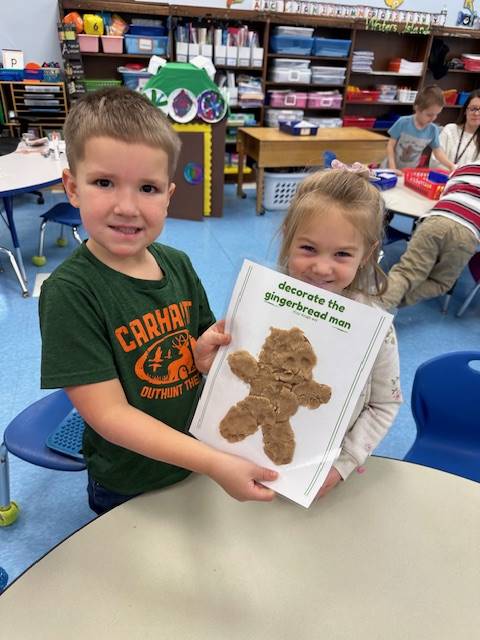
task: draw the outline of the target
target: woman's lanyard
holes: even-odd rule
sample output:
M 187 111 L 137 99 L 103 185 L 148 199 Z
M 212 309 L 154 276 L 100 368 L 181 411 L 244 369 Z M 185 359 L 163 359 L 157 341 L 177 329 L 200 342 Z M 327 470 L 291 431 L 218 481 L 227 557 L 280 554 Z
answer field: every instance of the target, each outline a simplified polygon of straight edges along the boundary
M 469 140 L 461 152 L 460 151 L 461 144 L 464 136 L 465 129 L 463 126 L 460 138 L 458 143 L 457 148 L 455 155 L 454 163 L 457 164 L 460 160 L 469 146 L 472 141 L 475 137 L 478 131 L 478 127 L 476 130 L 471 136 Z M 477 154 L 478 156 L 478 151 Z

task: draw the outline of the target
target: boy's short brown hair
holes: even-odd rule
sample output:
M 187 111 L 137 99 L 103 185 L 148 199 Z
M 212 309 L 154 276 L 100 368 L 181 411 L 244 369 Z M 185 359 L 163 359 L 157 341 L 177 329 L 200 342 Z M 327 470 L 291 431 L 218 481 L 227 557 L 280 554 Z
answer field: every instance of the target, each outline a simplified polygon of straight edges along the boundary
M 68 114 L 64 126 L 64 136 L 66 143 L 66 152 L 70 169 L 74 173 L 78 162 L 83 159 L 86 141 L 93 137 L 109 137 L 129 143 L 141 143 L 156 148 L 161 148 L 168 156 L 169 180 L 173 178 L 181 147 L 181 141 L 164 114 L 143 95 L 124 87 L 110 87 L 87 94 L 76 102 Z
M 421 111 L 425 110 L 433 106 L 438 106 L 442 108 L 445 106 L 445 101 L 442 89 L 437 85 L 430 85 L 417 92 L 413 107 Z

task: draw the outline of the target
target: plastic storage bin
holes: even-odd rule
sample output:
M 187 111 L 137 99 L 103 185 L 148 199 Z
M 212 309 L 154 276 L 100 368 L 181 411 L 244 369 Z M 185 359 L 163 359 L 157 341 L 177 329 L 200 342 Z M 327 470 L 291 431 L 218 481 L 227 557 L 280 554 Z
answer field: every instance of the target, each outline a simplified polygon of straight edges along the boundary
M 23 80 L 24 76 L 24 69 L 19 70 L 21 69 L 0 68 L 0 81 L 19 81 Z
M 313 43 L 313 47 L 312 51 L 314 56 L 341 57 L 348 57 L 351 44 L 351 39 L 335 39 L 319 37 L 315 37 Z
M 457 100 L 456 104 L 463 106 L 467 100 L 470 94 L 470 92 L 466 91 L 461 91 L 458 93 Z
M 439 181 L 434 182 L 428 177 L 432 172 L 432 170 L 428 168 L 408 168 L 403 170 L 404 176 L 404 185 L 420 193 L 426 197 L 435 200 L 439 199 L 444 189 L 445 185 L 438 182 Z M 448 172 L 441 170 L 434 170 L 436 174 L 442 173 L 446 175 L 448 180 Z
M 335 67 L 315 66 L 311 66 L 312 74 L 312 79 L 311 77 L 312 84 L 319 84 L 339 86 L 344 84 L 346 71 L 346 67 Z
M 311 68 L 297 68 L 290 66 L 281 67 L 273 68 L 271 72 L 271 79 L 275 82 L 307 84 L 311 81 Z
M 278 127 L 280 121 L 301 120 L 304 118 L 304 111 L 300 109 L 287 110 L 285 109 L 266 109 L 265 114 L 265 119 L 267 127 Z
M 135 90 L 144 85 L 152 75 L 148 71 L 144 70 L 137 71 L 129 69 L 126 67 L 118 67 L 117 70 L 122 76 L 123 81 L 124 85 L 130 88 Z
M 125 45 L 127 53 L 136 54 L 152 54 L 163 55 L 167 52 L 168 36 L 155 36 L 157 37 L 150 36 L 125 34 L 124 39 L 125 37 Z
M 123 36 L 108 36 L 104 35 L 101 36 L 102 48 L 104 53 L 123 53 Z
M 343 121 L 343 127 L 351 127 L 370 128 L 374 127 L 375 121 L 375 117 L 348 116 L 344 116 Z
M 264 182 L 263 205 L 266 210 L 283 210 L 287 209 L 301 181 L 309 175 L 308 173 L 277 173 L 265 171 L 264 176 Z
M 305 126 L 300 126 L 298 125 L 304 121 L 293 120 L 295 121 L 283 121 L 279 123 L 279 127 L 280 131 L 296 136 L 316 136 L 318 129 L 318 127 L 310 123 L 306 123 Z
M 269 106 L 276 108 L 291 107 L 302 109 L 306 107 L 307 103 L 307 92 L 298 92 L 287 90 L 272 90 L 274 91 L 268 91 Z
M 83 82 L 87 92 L 92 92 L 104 87 L 115 86 L 121 86 L 121 80 L 111 79 L 85 79 Z
M 99 36 L 83 34 L 78 34 L 79 47 L 81 52 L 90 52 L 94 53 L 99 51 Z
M 382 190 L 387 190 L 395 187 L 397 183 L 398 179 L 397 175 L 387 171 L 376 171 L 376 180 L 371 180 L 371 182 L 377 189 Z
M 128 32 L 130 35 L 147 36 L 156 37 L 163 36 L 167 36 L 167 30 L 165 26 L 156 25 L 156 26 L 131 24 L 129 27 Z
M 316 108 L 314 109 L 325 108 L 340 109 L 342 104 L 342 95 L 337 91 L 320 91 L 316 92 L 310 92 L 308 95 L 307 104 L 308 108 Z
M 273 35 L 270 39 L 270 48 L 273 53 L 291 54 L 298 55 L 311 55 L 312 47 L 313 42 L 311 38 L 307 37 L 290 35 Z
M 374 102 L 378 101 L 381 92 L 378 90 L 359 90 L 355 91 L 349 90 L 347 93 L 347 101 L 354 102 Z

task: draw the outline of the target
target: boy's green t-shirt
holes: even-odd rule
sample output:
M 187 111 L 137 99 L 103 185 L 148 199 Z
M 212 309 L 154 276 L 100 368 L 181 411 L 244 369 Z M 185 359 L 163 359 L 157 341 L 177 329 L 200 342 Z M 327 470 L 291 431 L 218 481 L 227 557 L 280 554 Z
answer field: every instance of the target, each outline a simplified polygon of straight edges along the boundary
M 43 388 L 58 388 L 100 382 L 118 378 L 131 405 L 159 419 L 177 430 L 185 432 L 192 414 L 201 382 L 201 375 L 194 365 L 192 349 L 194 342 L 215 320 L 202 285 L 187 256 L 181 251 L 156 243 L 149 247 L 165 275 L 161 281 L 139 280 L 112 270 L 94 257 L 84 244 L 74 254 L 55 270 L 42 286 L 39 309 L 42 340 L 42 359 L 41 384 Z M 171 484 L 186 477 L 189 472 L 176 466 L 153 460 L 108 442 L 86 424 L 83 451 L 89 472 L 94 479 L 107 488 L 122 494 L 131 495 Z

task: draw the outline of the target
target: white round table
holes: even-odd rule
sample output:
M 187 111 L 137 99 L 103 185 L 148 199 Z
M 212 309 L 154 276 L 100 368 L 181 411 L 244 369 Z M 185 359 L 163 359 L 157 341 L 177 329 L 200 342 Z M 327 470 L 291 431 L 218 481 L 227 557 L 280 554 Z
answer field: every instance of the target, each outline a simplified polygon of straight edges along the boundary
M 14 196 L 27 192 L 45 188 L 61 182 L 63 169 L 68 166 L 65 154 L 60 154 L 60 159 L 56 160 L 52 157 L 43 157 L 40 152 L 24 153 L 18 151 L 0 157 L 0 196 L 3 200 L 6 214 L 7 222 L 16 256 L 17 268 L 14 260 L 9 256 L 18 279 L 23 293 L 28 295 L 27 280 L 20 244 L 14 220 L 13 203 Z M 4 253 L 11 254 L 9 250 L 4 247 Z
M 308 510 L 279 498 L 272 503 L 237 503 L 206 477 L 193 477 L 168 489 L 138 497 L 91 522 L 58 546 L 20 577 L 0 596 L 1 637 L 25 640 L 103 639 L 242 640 L 408 640 L 474 640 L 480 627 L 479 587 L 480 583 L 480 485 L 446 473 L 403 462 L 372 457 L 363 474 L 356 474 Z

